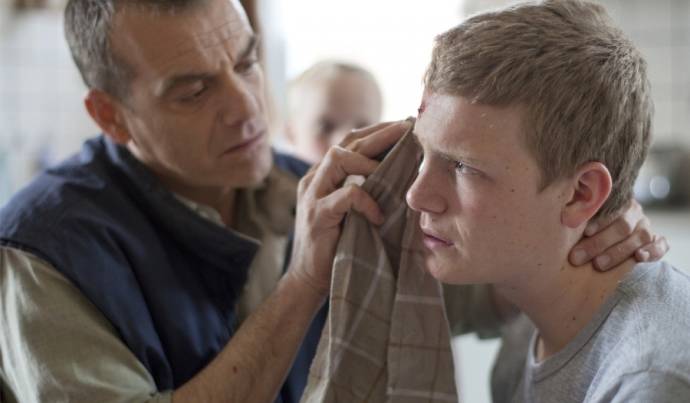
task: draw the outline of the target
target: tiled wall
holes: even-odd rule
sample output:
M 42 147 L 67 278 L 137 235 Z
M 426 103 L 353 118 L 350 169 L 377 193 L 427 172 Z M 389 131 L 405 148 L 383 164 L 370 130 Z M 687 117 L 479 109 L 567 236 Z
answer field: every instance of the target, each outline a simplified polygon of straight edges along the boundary
M 6 13 L 0 21 L 0 206 L 13 193 L 30 179 L 41 165 L 57 160 L 77 150 L 83 139 L 98 132 L 82 106 L 83 96 L 86 90 L 71 59 L 63 36 L 61 12 L 54 10 L 14 14 Z
M 649 73 L 656 110 L 654 125 L 654 144 L 679 143 L 690 149 L 690 0 L 598 0 L 605 6 L 612 17 L 637 45 L 646 57 L 649 65 Z M 463 9 L 467 15 L 491 8 L 503 6 L 517 2 L 512 0 L 465 0 Z
M 656 115 L 654 123 L 654 138 L 657 143 L 678 142 L 690 148 L 690 0 L 603 0 L 602 2 L 607 8 L 614 19 L 639 47 L 646 57 L 649 65 L 649 73 L 656 109 Z

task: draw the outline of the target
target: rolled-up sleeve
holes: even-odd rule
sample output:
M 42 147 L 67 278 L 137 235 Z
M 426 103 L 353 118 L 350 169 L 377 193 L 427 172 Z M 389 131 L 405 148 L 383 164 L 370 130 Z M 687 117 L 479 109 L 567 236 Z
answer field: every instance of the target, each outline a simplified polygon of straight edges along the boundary
M 93 304 L 67 279 L 47 263 L 29 253 L 9 247 L 0 247 L 0 397 L 9 402 L 130 402 L 171 403 L 171 392 L 159 392 L 149 372 L 118 336 L 111 324 Z

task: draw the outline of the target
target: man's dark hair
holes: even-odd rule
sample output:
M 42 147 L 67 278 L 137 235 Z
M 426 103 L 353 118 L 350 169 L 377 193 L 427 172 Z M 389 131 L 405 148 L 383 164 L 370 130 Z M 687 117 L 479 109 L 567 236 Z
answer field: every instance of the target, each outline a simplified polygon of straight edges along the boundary
M 111 29 L 115 14 L 124 7 L 133 7 L 154 13 L 174 13 L 187 10 L 195 6 L 205 3 L 209 0 L 70 0 L 66 6 L 64 17 L 65 35 L 71 51 L 72 56 L 80 72 L 85 83 L 89 88 L 101 90 L 120 99 L 127 95 L 133 72 L 121 57 L 113 52 L 111 44 Z

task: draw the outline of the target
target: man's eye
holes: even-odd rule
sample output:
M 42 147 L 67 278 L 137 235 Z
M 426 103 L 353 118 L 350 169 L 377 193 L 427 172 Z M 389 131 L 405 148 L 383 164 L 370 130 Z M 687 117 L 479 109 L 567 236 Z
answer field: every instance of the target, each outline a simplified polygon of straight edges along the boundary
M 184 96 L 180 98 L 180 101 L 184 103 L 189 103 L 197 101 L 204 95 L 208 87 L 204 85 L 195 91 Z
M 254 67 L 258 66 L 259 61 L 255 58 L 253 58 L 244 61 L 238 64 L 235 68 L 237 72 L 241 73 L 250 72 Z

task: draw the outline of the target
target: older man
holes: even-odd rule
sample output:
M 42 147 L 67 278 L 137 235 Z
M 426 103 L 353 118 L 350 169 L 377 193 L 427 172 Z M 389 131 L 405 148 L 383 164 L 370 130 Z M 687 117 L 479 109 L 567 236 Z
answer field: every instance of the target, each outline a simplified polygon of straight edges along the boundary
M 0 214 L 0 276 L 2 304 L 0 346 L 3 397 L 11 401 L 87 401 L 262 402 L 274 399 L 293 400 L 299 398 L 320 326 L 317 322 L 304 352 L 297 351 L 328 290 L 331 262 L 342 216 L 352 208 L 363 213 L 371 222 L 381 222 L 381 213 L 372 199 L 357 186 L 339 187 L 347 174 L 368 175 L 378 164 L 370 159 L 392 145 L 405 130 L 406 123 L 383 125 L 352 134 L 302 179 L 296 219 L 292 216 L 297 178 L 298 162 L 279 157 L 274 166 L 267 133 L 262 74 L 256 59 L 257 40 L 239 3 L 226 0 L 70 0 L 66 10 L 66 32 L 73 56 L 89 88 L 85 106 L 105 135 L 87 142 L 80 154 L 43 174 L 16 196 Z M 282 275 L 288 238 L 295 224 L 294 256 L 286 275 Z M 604 230 L 598 248 L 589 248 L 591 256 L 618 242 L 618 237 Z M 632 253 L 639 245 L 631 238 L 616 250 L 625 255 Z M 287 375 L 296 354 L 300 365 Z
M 81 154 L 43 175 L 13 199 L 2 213 L 2 381 L 19 401 L 124 401 L 164 400 L 185 401 L 266 401 L 274 398 L 315 313 L 324 301 L 329 277 L 329 257 L 342 215 L 352 206 L 378 221 L 378 207 L 357 187 L 332 192 L 347 172 L 366 174 L 377 164 L 362 155 L 379 153 L 401 134 L 401 125 L 394 125 L 372 138 L 353 143 L 350 150 L 338 149 L 304 182 L 300 215 L 311 221 L 298 230 L 293 268 L 281 279 L 288 235 L 292 229 L 297 176 L 283 169 L 273 167 L 263 99 L 263 77 L 256 58 L 257 42 L 239 3 L 221 0 L 197 1 L 72 1 L 66 9 L 66 33 L 75 59 L 90 90 L 85 102 L 89 113 L 107 135 L 87 142 Z M 284 397 L 298 396 L 306 374 L 297 374 L 284 391 Z M 308 367 L 310 356 L 307 351 L 302 367 Z

